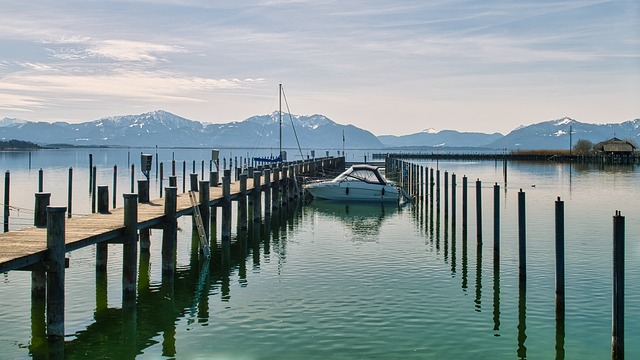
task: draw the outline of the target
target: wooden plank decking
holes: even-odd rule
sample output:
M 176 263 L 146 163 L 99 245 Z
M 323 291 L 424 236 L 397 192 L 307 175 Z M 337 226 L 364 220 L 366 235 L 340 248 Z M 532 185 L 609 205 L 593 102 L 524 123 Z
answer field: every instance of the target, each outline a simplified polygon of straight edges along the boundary
M 115 240 L 124 234 L 124 208 L 113 209 L 107 214 L 99 213 L 71 218 L 65 221 L 65 252 L 71 251 L 100 242 Z M 22 268 L 43 262 L 46 254 L 46 228 L 39 228 L 34 226 L 20 230 L 0 234 L 0 273 Z M 138 229 L 156 226 L 162 223 L 164 215 L 164 199 L 160 198 L 143 204 L 138 204 Z M 188 193 L 178 194 L 177 201 L 177 217 L 193 212 Z M 210 187 L 210 205 L 215 205 L 223 201 L 222 187 Z M 240 195 L 240 182 L 233 182 L 230 191 L 232 200 Z M 247 189 L 249 193 L 253 190 L 253 179 L 247 179 Z

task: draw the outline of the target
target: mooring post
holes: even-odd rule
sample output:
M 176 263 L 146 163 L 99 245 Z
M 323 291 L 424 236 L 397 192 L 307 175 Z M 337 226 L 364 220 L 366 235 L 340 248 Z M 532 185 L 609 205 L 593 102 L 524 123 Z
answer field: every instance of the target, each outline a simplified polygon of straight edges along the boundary
M 448 217 L 448 184 L 449 178 L 448 180 L 449 174 L 448 176 L 448 171 L 444 171 L 444 215 L 446 220 Z
M 499 258 L 500 250 L 500 187 L 496 181 L 493 188 L 494 190 L 494 221 L 494 249 L 493 247 L 494 253 L 494 258 Z
M 46 227 L 47 223 L 47 208 L 50 204 L 51 193 L 46 193 L 40 192 L 35 194 L 35 203 L 34 222 L 34 226 L 39 227 Z
M 253 190 L 253 194 L 254 202 L 253 200 L 254 207 L 253 216 L 253 220 L 255 223 L 259 223 L 261 218 L 261 201 L 262 203 L 261 196 L 262 196 L 261 191 L 261 175 L 259 171 L 254 171 L 253 182 L 254 187 Z
M 171 174 L 172 176 L 176 176 L 176 163 L 175 159 L 172 159 L 171 166 Z
M 625 252 L 625 217 L 621 215 L 620 211 L 616 211 L 613 221 L 613 290 L 612 333 L 612 360 L 624 359 L 624 289 L 625 283 L 624 278 L 625 260 L 624 262 Z
M 199 204 L 200 202 L 199 209 L 204 229 L 207 239 L 210 233 L 210 204 L 210 192 L 209 181 L 200 181 L 199 184 Z
M 159 183 L 159 197 L 162 198 L 163 196 L 163 185 L 164 173 L 164 169 L 163 162 L 160 162 L 159 166 L 160 170 Z
M 73 189 L 72 185 L 73 181 L 73 169 L 70 167 L 68 171 L 68 202 L 67 200 L 68 206 L 67 217 L 70 218 L 72 217 L 72 201 L 73 195 L 72 197 Z
M 476 223 L 477 223 L 476 227 L 477 231 L 477 243 L 482 245 L 482 212 L 481 189 L 481 181 L 477 178 L 476 185 Z
M 91 192 L 93 187 L 93 174 L 94 176 L 93 169 L 93 156 L 90 152 L 89 157 L 89 192 Z
M 455 232 L 456 220 L 456 211 L 457 207 L 456 200 L 456 185 L 457 187 L 456 178 L 456 174 L 452 172 L 451 179 L 451 213 L 452 227 L 454 230 L 454 234 Z
M 239 215 L 238 220 L 240 224 L 240 229 L 245 231 L 248 227 L 247 220 L 247 200 L 246 196 L 247 190 L 247 174 L 243 173 L 239 177 L 240 183 L 240 196 L 238 200 L 238 207 Z
M 283 205 L 287 203 L 289 198 L 289 182 L 288 175 L 289 167 L 287 166 L 283 166 L 282 169 L 282 201 Z
M 114 165 L 113 180 L 113 191 L 112 204 L 112 208 L 116 208 L 116 204 L 117 204 L 116 200 L 117 186 L 117 165 Z
M 9 185 L 10 181 L 9 180 L 11 176 L 9 172 L 9 170 L 7 170 L 4 174 L 4 232 L 8 232 L 9 230 Z
M 58 343 L 63 342 L 64 336 L 64 320 L 65 298 L 64 288 L 65 280 L 65 207 L 50 207 L 47 208 L 47 253 L 46 257 L 47 271 L 47 334 L 50 342 Z
M 135 304 L 136 296 L 137 262 L 137 234 L 138 212 L 138 194 L 123 194 L 124 200 L 124 225 L 123 248 L 123 272 L 122 283 L 123 287 L 122 300 L 123 307 L 128 307 Z
M 197 192 L 198 190 L 198 174 L 196 173 L 191 173 L 190 176 L 190 190 L 193 191 Z
M 93 175 L 92 179 L 93 179 L 92 185 L 91 196 L 91 209 L 92 213 L 96 213 L 96 198 L 97 178 L 97 168 L 95 165 L 93 168 Z
M 177 239 L 177 187 L 167 187 L 165 190 L 164 213 L 165 219 L 163 223 L 162 254 L 162 274 L 163 284 L 166 281 L 172 280 L 175 269 L 175 254 Z
M 275 212 L 279 209 L 280 187 L 280 170 L 278 166 L 276 166 L 273 170 L 273 175 L 272 196 L 272 207 Z
M 135 189 L 134 187 L 135 183 L 135 165 L 133 164 L 131 164 L 130 181 L 130 192 L 133 193 L 134 193 Z
M 526 282 L 526 223 L 525 200 L 525 193 L 520 189 L 518 196 L 518 208 L 519 250 L 519 278 L 520 282 Z
M 265 215 L 267 215 L 271 214 L 271 189 L 272 185 L 271 178 L 271 169 L 267 167 L 264 171 L 265 194 L 265 204 L 264 209 Z
M 108 205 L 109 201 L 109 197 L 108 186 L 98 186 L 97 208 L 98 213 L 100 213 L 104 214 L 109 213 L 109 207 Z
M 177 187 L 177 176 L 173 175 L 169 176 L 169 187 Z
M 39 169 L 39 173 L 38 180 L 39 178 L 38 185 L 38 192 L 43 192 L 43 181 L 44 183 L 43 176 L 43 169 L 41 168 Z
M 555 287 L 556 319 L 556 358 L 564 358 L 564 332 L 565 310 L 565 279 L 564 256 L 564 202 L 558 197 L 555 203 L 555 252 L 556 256 Z
M 467 188 L 468 180 L 466 176 L 467 175 L 463 175 L 462 188 L 462 226 L 463 234 L 466 234 L 467 230 L 467 212 L 468 208 L 467 205 L 468 199 Z
M 223 190 L 223 194 L 224 202 L 222 208 L 222 231 L 221 240 L 223 245 L 230 244 L 231 238 L 231 207 L 230 194 L 231 170 L 225 168 L 224 175 L 222 179 Z
M 219 183 L 219 176 L 218 171 L 211 171 L 210 174 L 210 187 L 218 187 Z
M 149 196 L 149 180 L 138 180 L 138 197 L 137 199 L 139 203 L 149 203 L 150 199 Z M 147 229 L 140 229 L 140 251 L 144 253 L 149 252 L 150 246 L 150 229 L 146 228 Z
M 186 191 L 186 160 L 184 160 L 183 163 L 183 168 L 182 175 L 183 173 L 182 180 L 182 192 L 185 193 Z

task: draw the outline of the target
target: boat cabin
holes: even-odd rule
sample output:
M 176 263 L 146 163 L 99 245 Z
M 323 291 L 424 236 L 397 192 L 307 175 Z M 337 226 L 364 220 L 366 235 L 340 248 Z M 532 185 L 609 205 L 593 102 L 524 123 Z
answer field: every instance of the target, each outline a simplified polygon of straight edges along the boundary
M 334 182 L 351 181 L 361 181 L 372 184 L 386 184 L 387 182 L 384 178 L 379 171 L 378 167 L 373 166 L 365 164 L 360 164 L 358 165 L 354 165 L 345 171 L 333 180 Z

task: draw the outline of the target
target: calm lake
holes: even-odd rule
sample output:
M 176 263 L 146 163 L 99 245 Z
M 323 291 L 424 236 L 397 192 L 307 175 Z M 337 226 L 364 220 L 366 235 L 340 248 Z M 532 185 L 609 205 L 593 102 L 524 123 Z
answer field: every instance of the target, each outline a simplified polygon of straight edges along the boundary
M 452 227 L 450 203 L 445 218 L 443 189 L 440 212 L 430 198 L 400 207 L 309 201 L 284 208 L 258 224 L 251 223 L 246 234 L 233 227 L 233 243 L 229 257 L 218 249 L 207 269 L 198 258 L 190 216 L 180 217 L 175 284 L 163 284 L 161 274 L 161 230 L 152 230 L 150 255 L 140 257 L 136 316 L 121 311 L 121 245 L 110 245 L 106 288 L 96 286 L 94 246 L 66 254 L 71 264 L 66 271 L 65 358 L 280 359 L 603 359 L 611 357 L 612 268 L 612 217 L 618 209 L 626 220 L 625 356 L 630 360 L 640 357 L 640 166 L 605 166 L 545 163 L 508 163 L 506 184 L 502 162 L 425 162 L 420 163 L 457 176 L 457 223 Z M 0 165 L 11 173 L 11 232 L 33 224 L 34 193 L 38 190 L 38 169 L 44 169 L 44 191 L 52 193 L 52 205 L 67 206 L 68 168 L 73 167 L 73 216 L 90 213 L 88 153 L 98 168 L 98 185 L 108 185 L 112 192 L 113 166 L 118 165 L 116 206 L 123 206 L 122 193 L 130 191 L 130 163 L 134 163 L 139 180 L 140 151 L 156 154 L 156 149 L 74 149 L 25 152 L 0 152 Z M 0 359 L 47 358 L 40 318 L 31 316 L 30 272 L 16 271 L 0 274 Z M 557 196 L 565 202 L 566 316 L 558 331 L 555 315 L 554 209 Z M 172 159 L 177 160 L 178 194 L 182 193 L 182 166 L 200 173 L 202 159 L 208 174 L 210 149 L 158 149 L 157 156 L 164 165 L 164 186 L 168 185 Z M 526 192 L 527 236 L 527 287 L 518 285 L 518 190 Z M 499 260 L 493 257 L 493 184 L 500 184 L 501 244 Z M 461 208 L 463 174 L 469 178 L 468 236 L 463 237 Z M 482 180 L 482 246 L 477 243 L 475 180 Z M 160 185 L 154 169 L 151 175 L 151 198 L 158 198 Z M 257 156 L 245 150 L 223 150 L 221 156 Z M 360 160 L 366 152 L 347 155 L 347 161 Z

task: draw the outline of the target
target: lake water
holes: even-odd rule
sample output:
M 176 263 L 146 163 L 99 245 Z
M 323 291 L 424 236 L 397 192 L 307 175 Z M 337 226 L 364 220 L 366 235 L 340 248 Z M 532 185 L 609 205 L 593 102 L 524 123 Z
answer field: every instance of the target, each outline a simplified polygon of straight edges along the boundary
M 545 163 L 508 163 L 506 186 L 502 162 L 423 162 L 457 175 L 457 223 L 454 229 L 449 218 L 429 200 L 403 206 L 360 205 L 313 201 L 284 209 L 243 233 L 233 228 L 234 243 L 227 257 L 222 249 L 215 252 L 208 271 L 202 273 L 195 249 L 190 216 L 180 218 L 175 283 L 163 284 L 161 276 L 161 230 L 152 230 L 150 255 L 140 257 L 138 305 L 134 317 L 121 309 L 121 258 L 119 245 L 109 245 L 109 263 L 106 288 L 96 287 L 95 249 L 91 247 L 69 253 L 70 266 L 66 271 L 65 358 L 292 359 L 602 359 L 611 357 L 612 217 L 618 209 L 626 219 L 626 358 L 640 358 L 640 194 L 640 168 L 636 166 L 598 166 Z M 74 167 L 74 214 L 89 214 L 88 153 L 92 153 L 98 169 L 98 184 L 112 186 L 113 165 L 118 165 L 118 194 L 129 191 L 128 159 L 138 165 L 138 150 L 85 149 L 32 151 L 30 171 L 27 152 L 0 153 L 0 164 L 11 173 L 11 231 L 32 223 L 33 194 L 37 189 L 39 167 L 44 170 L 44 190 L 52 193 L 52 204 L 66 206 L 68 167 Z M 14 271 L 0 275 L 0 359 L 46 358 L 38 316 L 32 319 L 29 272 Z M 554 203 L 558 196 L 565 202 L 566 312 L 563 332 L 557 330 L 555 312 Z M 527 287 L 518 285 L 518 249 L 517 194 L 520 188 L 526 193 L 527 233 Z M 179 184 L 184 160 L 190 173 L 193 161 L 208 160 L 211 151 L 159 149 L 158 154 L 168 175 L 172 158 L 178 162 Z M 493 255 L 493 183 L 500 184 L 501 248 L 499 261 Z M 483 245 L 478 246 L 476 235 L 475 179 L 482 179 Z M 469 225 L 466 240 L 463 235 L 460 200 L 463 174 L 469 177 Z M 151 195 L 157 198 L 160 182 L 151 176 Z M 234 149 L 239 157 L 247 152 Z

